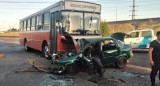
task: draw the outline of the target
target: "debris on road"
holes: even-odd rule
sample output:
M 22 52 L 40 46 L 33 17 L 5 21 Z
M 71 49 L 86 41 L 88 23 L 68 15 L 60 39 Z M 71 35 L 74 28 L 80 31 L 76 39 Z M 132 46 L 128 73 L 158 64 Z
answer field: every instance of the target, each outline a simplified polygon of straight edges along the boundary
M 0 59 L 6 58 L 5 57 L 5 55 L 4 54 L 0 54 Z
M 49 79 L 48 77 L 39 85 L 42 86 L 72 86 L 74 82 L 74 79 L 71 77 L 62 76 L 58 75 L 60 76 L 54 75 L 49 75 Z
M 149 75 L 151 71 L 151 68 L 149 67 L 145 67 L 139 66 L 128 64 L 127 67 L 129 72 L 134 72 L 136 74 L 144 74 L 142 75 L 146 74 L 144 75 Z M 134 68 L 135 71 L 133 71 Z M 143 72 L 142 73 L 142 71 L 143 71 Z
M 145 77 L 140 75 L 136 77 L 143 78 Z
M 127 82 L 121 79 L 117 79 L 121 82 L 124 83 L 125 83 Z
M 40 72 L 40 71 L 32 67 L 32 68 L 23 69 L 17 70 L 16 69 L 16 73 L 22 73 L 35 72 Z
M 50 65 L 46 65 L 43 63 L 38 59 L 34 58 L 29 58 L 28 60 L 30 64 L 31 65 L 36 68 L 40 71 L 47 73 L 51 73 L 52 71 L 52 69 L 51 64 Z M 49 60 L 47 63 L 50 63 Z M 43 62 L 45 62 L 44 60 Z
M 99 86 L 128 86 L 128 85 L 124 80 L 120 79 L 118 80 L 112 79 L 101 77 L 95 77 L 97 78 L 92 78 L 87 81 L 90 81 L 95 83 Z

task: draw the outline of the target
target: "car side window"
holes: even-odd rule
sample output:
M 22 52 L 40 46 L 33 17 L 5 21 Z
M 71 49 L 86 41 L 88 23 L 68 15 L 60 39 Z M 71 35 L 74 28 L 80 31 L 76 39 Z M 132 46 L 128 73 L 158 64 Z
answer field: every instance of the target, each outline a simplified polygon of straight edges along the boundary
M 106 41 L 102 41 L 102 49 L 103 51 L 116 49 L 116 45 L 113 40 L 104 40 Z
M 130 33 L 127 37 L 128 38 L 135 38 L 139 37 L 139 32 L 134 32 Z
M 151 36 L 151 31 L 142 31 L 142 36 L 141 34 L 142 37 Z

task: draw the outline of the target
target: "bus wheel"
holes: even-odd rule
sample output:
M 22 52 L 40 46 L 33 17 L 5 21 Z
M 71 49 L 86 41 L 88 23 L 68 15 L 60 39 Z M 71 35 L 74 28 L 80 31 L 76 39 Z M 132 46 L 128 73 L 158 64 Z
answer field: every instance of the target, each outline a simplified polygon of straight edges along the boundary
M 43 57 L 47 58 L 48 60 L 49 58 L 49 52 L 48 54 L 49 50 L 48 45 L 45 43 L 42 48 L 42 53 Z
M 121 57 L 117 60 L 116 65 L 117 67 L 121 69 L 125 68 L 127 64 L 127 59 L 125 57 Z
M 30 48 L 29 48 L 27 44 L 27 40 L 25 40 L 24 45 L 24 47 L 26 51 L 30 51 L 32 49 Z

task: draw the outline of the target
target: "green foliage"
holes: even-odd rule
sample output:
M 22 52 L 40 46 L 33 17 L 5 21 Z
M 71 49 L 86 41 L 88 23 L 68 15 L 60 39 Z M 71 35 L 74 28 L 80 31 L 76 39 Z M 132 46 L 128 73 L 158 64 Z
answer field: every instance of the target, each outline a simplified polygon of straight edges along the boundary
M 100 27 L 101 29 L 101 33 L 102 37 L 108 37 L 110 34 L 110 29 L 108 23 L 106 21 L 102 21 Z

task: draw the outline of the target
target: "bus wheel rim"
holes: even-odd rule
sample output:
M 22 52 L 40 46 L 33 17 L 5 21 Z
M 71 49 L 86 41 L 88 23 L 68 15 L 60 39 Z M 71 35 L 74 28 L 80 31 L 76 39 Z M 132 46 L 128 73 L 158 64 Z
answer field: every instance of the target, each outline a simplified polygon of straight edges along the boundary
M 45 51 L 44 49 L 45 57 L 48 57 L 48 46 L 45 46 Z

